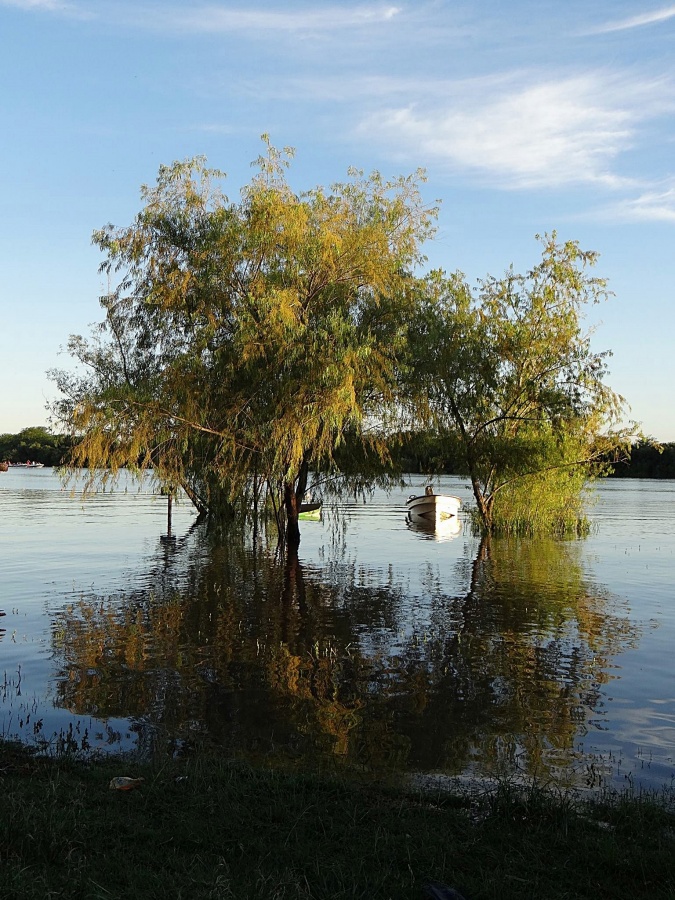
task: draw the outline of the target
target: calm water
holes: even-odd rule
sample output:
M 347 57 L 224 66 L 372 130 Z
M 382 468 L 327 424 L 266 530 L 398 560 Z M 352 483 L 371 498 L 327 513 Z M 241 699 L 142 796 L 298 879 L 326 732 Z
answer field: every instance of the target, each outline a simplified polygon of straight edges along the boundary
M 321 521 L 303 523 L 299 564 L 280 564 L 261 539 L 211 535 L 195 522 L 188 503 L 174 508 L 173 539 L 166 540 L 166 500 L 131 486 L 84 501 L 65 490 L 50 469 L 0 473 L 0 693 L 2 735 L 76 749 L 137 748 L 169 753 L 207 743 L 237 755 L 289 765 L 351 765 L 363 771 L 533 775 L 577 786 L 670 784 L 675 774 L 675 596 L 675 482 L 627 480 L 606 481 L 595 490 L 592 536 L 580 541 L 494 540 L 486 546 L 464 526 L 433 534 L 412 530 L 405 522 L 405 499 L 422 480 L 399 492 L 327 510 Z M 448 477 L 441 488 L 472 502 L 465 481 Z

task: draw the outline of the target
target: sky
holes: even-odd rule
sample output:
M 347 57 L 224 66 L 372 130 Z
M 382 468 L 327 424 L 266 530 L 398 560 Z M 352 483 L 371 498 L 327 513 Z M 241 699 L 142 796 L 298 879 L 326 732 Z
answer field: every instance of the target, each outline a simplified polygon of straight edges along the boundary
M 253 174 L 250 164 L 262 151 L 261 134 L 268 133 L 274 146 L 296 148 L 290 180 L 298 190 L 345 180 L 350 166 L 394 177 L 425 168 L 424 198 L 442 201 L 436 237 L 425 248 L 429 266 L 462 271 L 472 285 L 487 274 L 529 270 L 541 257 L 536 235 L 554 232 L 600 254 L 595 274 L 608 279 L 613 298 L 588 312 L 595 350 L 612 350 L 607 383 L 625 397 L 645 433 L 663 441 L 675 441 L 675 304 L 675 5 L 639 0 L 412 0 L 404 2 L 257 0 L 247 3 L 126 0 L 0 0 L 0 434 L 48 423 L 47 403 L 58 395 L 47 370 L 74 367 L 64 348 L 70 334 L 84 334 L 103 316 L 97 299 L 108 288 L 98 270 L 103 258 L 91 242 L 92 231 L 105 225 L 128 226 L 141 208 L 140 185 L 154 183 L 160 165 L 198 155 L 227 173 L 226 191 L 233 200 Z

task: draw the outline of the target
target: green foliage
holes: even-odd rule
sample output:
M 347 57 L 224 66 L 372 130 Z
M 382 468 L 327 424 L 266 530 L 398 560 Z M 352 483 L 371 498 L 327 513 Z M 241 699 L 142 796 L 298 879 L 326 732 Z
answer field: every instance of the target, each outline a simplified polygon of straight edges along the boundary
M 152 467 L 165 487 L 185 486 L 199 507 L 208 510 L 245 500 L 247 492 L 272 491 L 292 516 L 301 500 L 308 467 L 331 468 L 345 431 L 360 435 L 379 459 L 386 460 L 386 442 L 362 429 L 375 415 L 382 426 L 398 407 L 398 373 L 405 344 L 405 325 L 410 305 L 410 270 L 421 261 L 419 246 L 430 232 L 435 210 L 425 208 L 419 194 L 419 174 L 387 183 L 376 172 L 368 177 L 353 170 L 349 182 L 296 194 L 284 176 L 292 153 L 273 149 L 266 140 L 266 154 L 257 160 L 258 172 L 233 203 L 217 187 L 221 173 L 206 168 L 202 158 L 160 168 L 156 187 L 143 189 L 144 208 L 129 228 L 105 227 L 93 239 L 107 257 L 102 269 L 120 283 L 101 299 L 106 318 L 91 339 L 71 338 L 70 351 L 89 371 L 85 377 L 54 373 L 64 397 L 54 411 L 79 439 L 71 461 L 114 473 L 121 466 Z
M 397 463 L 404 472 L 432 475 L 448 474 L 466 475 L 466 467 L 462 446 L 457 434 L 444 428 L 434 429 L 414 429 L 399 433 L 392 452 Z
M 234 202 L 219 189 L 223 175 L 198 158 L 160 168 L 156 186 L 142 188 L 144 206 L 130 227 L 97 230 L 93 240 L 107 257 L 101 269 L 118 283 L 100 300 L 106 317 L 89 339 L 73 336 L 68 347 L 87 374 L 53 373 L 63 397 L 52 409 L 77 441 L 70 462 L 107 477 L 123 466 L 138 470 L 152 468 L 166 491 L 182 486 L 200 510 L 229 516 L 260 508 L 271 498 L 280 526 L 284 509 L 290 538 L 298 539 L 297 515 L 310 470 L 350 482 L 357 489 L 394 476 L 412 434 L 440 441 L 441 453 L 428 447 L 423 455 L 433 472 L 449 464 L 470 476 L 483 529 L 569 530 L 578 515 L 580 485 L 627 455 L 629 432 L 618 428 L 625 402 L 605 384 L 608 353 L 596 352 L 583 322 L 584 307 L 608 296 L 605 281 L 589 274 L 597 255 L 580 249 L 576 242 L 557 243 L 555 234 L 542 238 L 542 261 L 524 275 L 489 276 L 472 291 L 460 273 L 415 277 L 423 241 L 432 233 L 435 210 L 424 207 L 419 192 L 420 173 L 389 182 L 351 170 L 348 182 L 296 193 L 285 178 L 293 151 L 274 149 L 264 135 L 266 151 L 256 162 L 257 173 Z
M 588 274 L 597 254 L 581 251 L 575 242 L 557 243 L 555 235 L 543 239 L 542 261 L 524 276 L 510 270 L 500 278 L 488 276 L 474 293 L 459 273 L 449 276 L 437 271 L 429 276 L 417 326 L 411 334 L 416 409 L 433 428 L 455 434 L 461 442 L 465 465 L 471 479 L 481 524 L 487 530 L 530 530 L 570 528 L 579 509 L 579 491 L 584 479 L 602 473 L 608 459 L 624 453 L 629 442 L 629 431 L 617 429 L 625 402 L 605 384 L 607 354 L 591 348 L 591 331 L 583 329 L 583 308 L 608 296 L 605 282 Z
M 505 533 L 530 534 L 548 532 L 559 534 L 584 533 L 589 527 L 584 511 L 584 488 L 586 481 L 586 473 L 583 466 L 575 466 L 538 471 L 534 475 L 515 478 L 505 483 L 492 510 L 493 530 Z

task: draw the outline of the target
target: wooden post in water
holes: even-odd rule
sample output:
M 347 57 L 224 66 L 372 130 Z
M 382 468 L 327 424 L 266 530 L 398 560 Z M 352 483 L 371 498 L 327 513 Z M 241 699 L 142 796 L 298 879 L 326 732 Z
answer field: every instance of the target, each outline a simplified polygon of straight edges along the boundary
M 170 537 L 172 528 L 172 500 L 173 498 L 172 491 L 168 491 L 167 514 L 167 536 Z

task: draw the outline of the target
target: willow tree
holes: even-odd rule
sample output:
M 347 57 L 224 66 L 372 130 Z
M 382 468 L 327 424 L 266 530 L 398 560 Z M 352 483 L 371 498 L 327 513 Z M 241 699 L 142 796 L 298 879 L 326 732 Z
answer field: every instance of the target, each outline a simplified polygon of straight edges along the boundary
M 386 455 L 385 442 L 368 436 L 364 424 L 398 409 L 398 375 L 415 282 L 412 273 L 422 259 L 420 247 L 432 230 L 435 210 L 424 206 L 419 189 L 421 173 L 391 181 L 351 170 L 347 182 L 296 193 L 286 178 L 292 151 L 276 151 L 265 138 L 266 152 L 256 162 L 257 173 L 233 202 L 220 189 L 223 173 L 207 168 L 203 157 L 161 167 L 155 187 L 142 189 L 143 208 L 129 228 L 106 227 L 93 235 L 106 258 L 102 267 L 113 286 L 100 301 L 106 316 L 90 338 L 71 337 L 70 351 L 85 368 L 85 375 L 55 374 L 64 396 L 53 409 L 78 438 L 71 462 L 114 473 L 122 466 L 151 469 L 168 490 L 183 487 L 201 511 L 216 512 L 264 486 L 285 509 L 289 539 L 299 540 L 297 517 L 310 466 L 329 466 L 346 430 L 358 434 L 376 455 Z
M 629 431 L 620 427 L 625 401 L 606 384 L 608 352 L 596 352 L 591 343 L 593 329 L 584 326 L 585 309 L 608 296 L 606 281 L 590 273 L 598 254 L 582 251 L 576 242 L 557 243 L 555 234 L 542 238 L 542 261 L 523 276 L 510 269 L 503 277 L 486 277 L 474 292 L 460 273 L 448 276 L 438 271 L 428 277 L 416 328 L 411 331 L 411 350 L 416 362 L 414 378 L 419 406 L 427 419 L 459 447 L 470 479 L 480 520 L 485 530 L 567 529 L 579 525 L 583 487 L 585 479 L 601 473 L 609 461 L 629 448 Z

